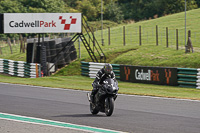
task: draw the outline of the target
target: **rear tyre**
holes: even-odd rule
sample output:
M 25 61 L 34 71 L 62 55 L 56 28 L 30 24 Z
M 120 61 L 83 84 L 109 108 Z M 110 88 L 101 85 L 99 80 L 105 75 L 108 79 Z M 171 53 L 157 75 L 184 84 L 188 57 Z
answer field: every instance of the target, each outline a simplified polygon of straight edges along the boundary
M 90 112 L 94 115 L 98 114 L 99 112 L 99 111 L 95 106 L 94 104 L 90 103 Z
M 111 116 L 113 112 L 114 108 L 114 99 L 110 97 L 108 98 L 106 98 L 105 101 L 105 113 L 107 116 Z

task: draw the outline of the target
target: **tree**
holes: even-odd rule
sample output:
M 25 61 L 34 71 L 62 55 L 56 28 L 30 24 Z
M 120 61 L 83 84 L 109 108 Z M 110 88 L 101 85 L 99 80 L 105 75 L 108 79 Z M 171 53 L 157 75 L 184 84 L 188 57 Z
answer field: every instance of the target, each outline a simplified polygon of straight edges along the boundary
M 101 0 L 84 0 L 80 1 L 81 0 L 77 1 L 77 7 L 75 7 L 89 19 L 87 20 L 94 21 L 97 19 L 99 12 L 100 14 L 101 4 Z
M 177 13 L 185 10 L 185 0 L 133 0 L 118 0 L 119 3 L 122 8 L 125 20 L 126 19 L 133 19 L 136 21 L 143 20 L 141 19 L 146 19 L 155 15 L 162 16 L 166 14 L 170 14 Z M 198 0 L 187 0 L 187 10 L 189 10 L 194 9 L 198 7 L 196 1 L 200 1 Z
M 114 3 L 111 3 L 107 5 L 105 9 L 104 15 L 104 19 L 113 21 L 118 23 L 122 23 L 121 22 L 124 18 L 123 14 L 120 7 L 119 8 L 118 4 Z
M 76 8 L 77 4 L 77 1 L 79 0 L 64 0 L 64 1 L 69 7 L 70 8 Z
M 200 6 L 200 0 L 196 0 L 196 4 L 197 4 L 199 8 Z
M 27 10 L 27 12 L 32 13 L 48 12 L 52 13 L 61 12 L 59 13 L 66 12 L 67 10 L 66 6 L 67 7 L 63 0 L 55 0 L 57 1 L 53 0 L 19 0 Z
M 26 8 L 24 8 L 22 4 L 16 0 L 4 0 L 0 1 L 0 12 L 3 13 L 17 13 L 26 12 Z
M 185 10 L 185 0 L 168 0 L 167 3 L 163 1 L 165 0 L 160 0 L 162 1 L 161 4 L 165 3 L 166 7 L 165 6 L 164 14 L 171 14 L 181 12 Z M 195 0 L 187 0 L 187 10 L 189 10 L 197 8 L 197 5 Z

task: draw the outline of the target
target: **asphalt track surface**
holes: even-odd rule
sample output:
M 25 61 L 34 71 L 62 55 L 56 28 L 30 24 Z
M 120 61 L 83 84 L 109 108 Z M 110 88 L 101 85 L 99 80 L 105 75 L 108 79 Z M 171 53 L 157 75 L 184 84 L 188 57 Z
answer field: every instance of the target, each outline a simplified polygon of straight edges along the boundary
M 172 99 L 155 97 L 141 96 L 119 95 L 115 103 L 115 107 L 113 115 L 111 117 L 107 117 L 104 113 L 100 113 L 97 115 L 92 115 L 89 110 L 89 104 L 86 96 L 87 92 L 83 91 L 78 91 L 62 89 L 38 87 L 9 84 L 0 83 L 0 112 L 25 116 L 45 119 L 76 124 L 89 126 L 120 131 L 138 133 L 200 133 L 200 101 L 190 100 L 176 99 Z
M 0 119 L 0 133 L 81 133 L 79 132 L 83 133 L 87 133 L 89 132 L 85 132 L 78 130 L 69 129 L 63 128 L 55 127 L 44 125 L 35 124 L 20 122 L 15 121 L 5 120 Z

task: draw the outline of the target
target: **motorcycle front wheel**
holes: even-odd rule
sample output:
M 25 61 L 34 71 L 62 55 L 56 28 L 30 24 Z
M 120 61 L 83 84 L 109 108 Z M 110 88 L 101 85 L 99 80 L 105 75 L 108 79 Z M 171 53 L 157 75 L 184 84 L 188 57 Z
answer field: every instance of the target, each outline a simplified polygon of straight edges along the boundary
M 111 116 L 113 112 L 114 108 L 114 99 L 111 97 L 109 97 L 105 99 L 105 113 L 107 116 Z
M 90 103 L 90 112 L 95 115 L 96 114 L 100 113 L 99 112 L 99 111 L 95 106 L 94 104 Z

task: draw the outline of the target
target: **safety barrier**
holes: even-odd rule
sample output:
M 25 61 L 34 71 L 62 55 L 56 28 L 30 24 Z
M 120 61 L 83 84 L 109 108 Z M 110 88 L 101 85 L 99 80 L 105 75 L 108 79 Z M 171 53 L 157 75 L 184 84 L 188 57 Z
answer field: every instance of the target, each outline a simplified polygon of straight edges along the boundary
M 87 62 L 83 62 L 82 60 L 81 65 L 81 73 L 83 76 L 87 76 L 91 78 L 95 78 L 97 73 L 105 64 L 106 63 L 101 63 Z M 120 79 L 120 65 L 114 64 L 110 64 L 113 66 L 113 70 L 117 79 Z
M 198 89 L 200 89 L 200 69 L 197 69 L 197 73 L 198 71 L 197 76 L 197 82 L 196 80 L 197 84 L 196 82 L 197 88 Z
M 30 78 L 34 78 L 41 77 L 41 65 L 39 64 L 32 63 L 28 63 L 21 61 L 16 61 L 4 59 L 0 59 L 0 73 L 3 73 L 15 76 Z
M 197 69 L 191 68 L 177 68 L 178 72 L 178 85 L 181 87 L 196 88 L 197 88 L 197 80 L 198 82 L 197 77 L 197 73 L 198 73 Z
M 200 89 L 200 69 L 190 68 L 177 68 L 177 78 L 176 78 L 178 82 L 178 86 L 183 87 L 191 88 L 195 88 Z M 83 76 L 87 76 L 91 78 L 95 78 L 96 77 L 96 73 L 105 65 L 105 63 L 101 63 L 85 62 L 82 61 L 81 64 L 81 73 Z M 120 65 L 116 64 L 112 64 L 115 74 L 118 80 L 119 78 L 120 80 Z M 121 70 L 121 77 L 123 72 Z M 170 76 L 172 76 L 171 74 Z M 121 78 L 123 78 L 122 76 Z

